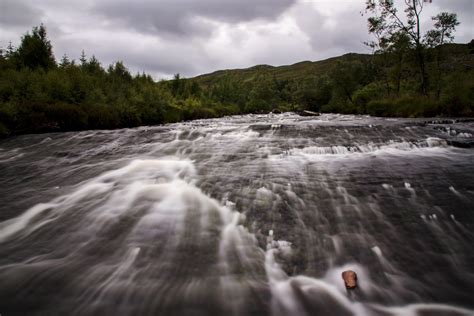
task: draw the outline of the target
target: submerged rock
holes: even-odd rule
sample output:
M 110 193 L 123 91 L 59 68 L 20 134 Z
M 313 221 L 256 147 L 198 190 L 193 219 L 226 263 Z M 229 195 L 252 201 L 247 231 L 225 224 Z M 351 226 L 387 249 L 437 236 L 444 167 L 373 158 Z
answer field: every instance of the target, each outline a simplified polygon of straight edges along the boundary
M 343 272 L 342 273 L 342 277 L 344 281 L 345 285 L 347 289 L 355 289 L 357 286 L 357 275 L 354 271 L 350 270 L 348 270 Z

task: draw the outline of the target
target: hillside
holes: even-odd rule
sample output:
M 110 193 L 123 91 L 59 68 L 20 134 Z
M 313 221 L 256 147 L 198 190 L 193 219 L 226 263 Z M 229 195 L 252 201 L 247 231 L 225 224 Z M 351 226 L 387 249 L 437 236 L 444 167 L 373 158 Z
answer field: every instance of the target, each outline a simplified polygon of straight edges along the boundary
M 191 79 L 204 86 L 210 86 L 217 83 L 222 79 L 229 76 L 237 80 L 250 81 L 256 79 L 258 75 L 264 73 L 280 81 L 289 80 L 303 80 L 311 76 L 328 74 L 333 67 L 339 62 L 367 62 L 371 60 L 371 55 L 351 53 L 319 61 L 304 61 L 289 65 L 278 66 L 264 65 L 257 65 L 249 68 L 239 69 L 233 69 L 221 70 L 210 73 L 197 76 Z
M 251 81 L 257 78 L 260 74 L 264 73 L 271 76 L 280 81 L 287 80 L 303 80 L 309 77 L 328 75 L 333 68 L 339 63 L 349 62 L 370 63 L 373 59 L 374 55 L 351 53 L 340 56 L 334 57 L 318 61 L 303 61 L 290 65 L 277 66 L 265 65 L 256 65 L 248 68 L 219 70 L 211 73 L 199 75 L 190 79 L 204 86 L 211 86 L 217 83 L 222 79 L 229 76 L 236 80 Z M 469 46 L 469 44 L 455 43 L 457 44 L 447 44 L 443 45 L 444 53 L 450 57 L 449 67 L 454 67 L 458 69 L 474 67 L 474 52 Z

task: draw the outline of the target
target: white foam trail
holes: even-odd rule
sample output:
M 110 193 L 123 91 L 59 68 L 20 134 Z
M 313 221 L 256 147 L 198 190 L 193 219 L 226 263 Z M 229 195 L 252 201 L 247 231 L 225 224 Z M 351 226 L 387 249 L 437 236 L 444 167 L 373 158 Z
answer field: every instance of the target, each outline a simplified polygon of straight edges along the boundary
M 297 298 L 292 287 L 289 279 L 276 262 L 274 258 L 274 249 L 270 249 L 266 251 L 265 260 L 265 269 L 269 282 L 270 290 L 272 294 L 271 305 L 273 315 L 306 315 L 303 307 Z
M 265 270 L 267 275 L 272 296 L 271 304 L 272 308 L 272 314 L 277 316 L 284 315 L 310 315 L 304 306 L 302 301 L 311 301 L 317 305 L 319 297 L 325 297 L 322 301 L 323 307 L 331 301 L 331 310 L 342 310 L 348 313 L 357 316 L 379 315 L 381 313 L 388 316 L 401 316 L 410 315 L 417 316 L 421 313 L 431 313 L 452 315 L 473 315 L 472 311 L 454 306 L 439 304 L 414 304 L 405 306 L 391 307 L 381 306 L 376 304 L 359 302 L 351 298 L 345 287 L 341 277 L 342 272 L 349 269 L 357 272 L 359 281 L 358 288 L 369 297 L 372 293 L 394 298 L 392 291 L 394 287 L 402 293 L 409 283 L 401 276 L 400 271 L 395 270 L 384 257 L 381 250 L 377 245 L 371 249 L 378 257 L 381 262 L 392 274 L 385 273 L 392 283 L 392 288 L 385 288 L 376 284 L 371 280 L 369 272 L 362 266 L 356 263 L 349 263 L 343 266 L 335 267 L 328 270 L 323 278 L 319 279 L 303 276 L 288 277 L 275 260 L 276 254 L 281 258 L 282 251 L 273 240 L 273 236 L 270 236 L 265 257 Z
M 12 152 L 8 152 L 5 154 L 0 155 L 0 158 L 2 158 L 7 157 L 9 158 L 1 159 L 0 160 L 0 163 L 4 163 L 14 161 L 23 157 L 26 154 L 22 153 L 17 154 L 15 153 L 19 151 L 17 150 L 13 150 Z M 8 157 L 9 155 L 10 157 Z
M 122 168 L 108 172 L 103 175 L 98 177 L 96 181 L 98 182 L 119 181 L 125 181 L 129 183 L 136 179 L 157 179 L 164 178 L 167 180 L 182 178 L 189 180 L 197 174 L 193 163 L 189 160 L 165 159 L 161 159 L 159 160 L 134 160 L 128 165 Z
M 137 258 L 141 250 L 138 246 L 127 251 L 123 260 L 119 262 L 113 267 L 113 271 L 105 280 L 101 282 L 99 286 L 91 291 L 86 292 L 84 299 L 83 297 L 84 304 L 76 309 L 75 314 L 87 314 L 86 310 L 92 305 L 100 303 L 107 300 L 107 295 L 113 295 L 113 290 L 122 285 L 126 286 L 135 275 L 133 269 L 133 265 Z M 93 274 L 86 277 L 92 277 L 97 278 L 101 273 L 97 273 L 98 275 Z M 95 281 L 91 279 L 91 283 Z M 122 301 L 121 303 L 127 303 Z
M 441 304 L 413 304 L 408 306 L 400 307 L 385 307 L 377 305 L 373 305 L 374 309 L 385 313 L 389 316 L 409 316 L 432 315 L 440 315 L 473 316 L 474 312 L 463 308 L 457 307 Z
M 446 141 L 438 138 L 429 137 L 423 141 L 414 143 L 404 141 L 400 142 L 394 141 L 390 141 L 384 144 L 375 144 L 371 142 L 367 144 L 359 144 L 343 146 L 342 145 L 334 146 L 309 146 L 301 148 L 292 148 L 287 152 L 287 156 L 298 156 L 310 159 L 317 159 L 352 158 L 356 159 L 372 155 L 404 155 L 411 154 L 415 155 L 422 154 L 434 154 L 436 150 L 443 154 L 448 146 Z
M 382 257 L 382 253 L 381 249 L 377 246 L 372 247 L 371 249 L 378 257 Z
M 60 217 L 63 213 L 73 209 L 84 208 L 104 199 L 109 198 L 101 207 L 95 208 L 87 215 L 92 220 L 85 228 L 98 230 L 110 220 L 115 220 L 119 214 L 127 212 L 135 201 L 143 198 L 162 199 L 166 196 L 189 189 L 186 185 L 195 177 L 196 173 L 193 163 L 188 160 L 176 160 L 168 159 L 164 160 L 136 160 L 122 168 L 108 172 L 82 184 L 69 194 L 61 196 L 48 203 L 37 204 L 18 217 L 0 223 L 0 242 L 4 242 L 20 232 L 25 236 L 39 228 L 50 223 Z M 156 182 L 167 182 L 168 184 L 156 184 Z M 39 216 L 48 211 L 45 216 Z M 191 190 L 198 190 L 193 187 Z
M 312 278 L 304 276 L 288 277 L 283 271 L 275 260 L 275 254 L 280 250 L 273 248 L 266 251 L 265 262 L 265 268 L 267 275 L 272 296 L 271 306 L 273 315 L 309 315 L 306 311 L 299 296 L 304 295 L 310 300 L 318 297 L 322 292 L 325 298 L 330 297 L 339 307 L 348 311 L 352 311 L 355 315 L 362 316 L 368 315 L 368 312 L 362 304 L 352 302 L 347 298 L 342 290 L 333 285 L 343 283 L 338 269 L 337 273 L 337 280 L 334 284 L 334 273 L 329 273 L 326 278 L 331 279 L 332 284 L 324 280 Z M 296 293 L 295 287 L 301 290 Z
M 468 198 L 460 192 L 457 190 L 452 186 L 451 187 L 450 185 L 449 190 L 458 197 L 465 200 L 468 200 Z
M 52 138 L 51 137 L 47 137 L 43 139 L 39 144 L 42 144 L 52 141 Z
M 412 185 L 410 183 L 406 182 L 405 181 L 404 186 L 415 198 L 416 194 L 415 189 L 413 189 Z
M 27 228 L 32 223 L 34 219 L 42 213 L 52 209 L 58 205 L 54 203 L 41 203 L 31 208 L 21 215 L 20 216 L 0 223 L 0 242 L 4 242 L 19 232 Z M 37 223 L 31 227 L 29 233 L 33 231 L 38 227 L 38 223 Z

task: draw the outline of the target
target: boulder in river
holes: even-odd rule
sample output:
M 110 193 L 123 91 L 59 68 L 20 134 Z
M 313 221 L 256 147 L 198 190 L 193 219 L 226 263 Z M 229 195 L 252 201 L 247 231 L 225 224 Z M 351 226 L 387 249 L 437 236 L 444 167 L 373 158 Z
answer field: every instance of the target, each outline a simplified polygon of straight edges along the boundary
M 354 271 L 350 270 L 348 270 L 343 272 L 342 273 L 342 277 L 344 281 L 347 290 L 348 289 L 355 289 L 357 286 L 357 275 Z

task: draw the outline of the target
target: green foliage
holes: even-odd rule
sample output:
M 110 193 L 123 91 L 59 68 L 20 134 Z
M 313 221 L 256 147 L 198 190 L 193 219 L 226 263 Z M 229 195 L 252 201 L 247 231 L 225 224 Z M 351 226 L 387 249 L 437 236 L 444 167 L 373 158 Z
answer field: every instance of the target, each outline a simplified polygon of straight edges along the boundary
M 384 88 L 381 84 L 376 82 L 372 82 L 358 90 L 353 94 L 353 101 L 358 113 L 368 113 L 366 108 L 367 104 L 374 100 L 378 100 L 382 98 L 384 94 Z
M 250 89 L 249 85 L 243 81 L 235 79 L 230 76 L 225 76 L 209 88 L 208 87 L 208 92 L 209 98 L 223 104 L 234 104 L 238 106 L 241 111 L 244 111 L 245 105 L 248 99 L 248 92 Z M 197 83 L 196 80 L 192 82 Z
M 446 89 L 444 90 L 440 100 L 442 114 L 449 116 L 474 116 L 474 76 L 470 73 L 462 73 L 458 72 L 450 75 L 445 79 L 445 83 Z
M 404 97 L 392 100 L 388 99 L 371 101 L 367 104 L 367 113 L 374 116 L 401 117 L 433 117 L 440 113 L 439 105 L 436 101 L 426 97 L 420 96 L 415 96 L 413 97 Z
M 454 34 L 456 27 L 460 24 L 457 19 L 457 15 L 453 13 L 443 12 L 431 18 L 434 22 L 435 20 L 434 29 L 428 31 L 425 36 L 425 41 L 429 46 L 434 47 L 441 45 L 447 42 L 448 44 L 454 40 Z
M 57 67 L 44 26 L 40 26 L 23 36 L 20 46 L 16 49 L 11 45 L 0 52 L 0 136 L 22 133 L 92 129 L 106 129 L 150 125 L 202 118 L 208 118 L 247 113 L 267 113 L 271 111 L 296 111 L 307 109 L 312 111 L 367 114 L 382 116 L 433 116 L 442 115 L 457 116 L 474 115 L 474 61 L 468 45 L 446 44 L 426 50 L 426 72 L 432 79 L 425 96 L 420 95 L 416 50 L 406 36 L 401 32 L 391 34 L 383 50 L 372 56 L 351 54 L 318 62 L 303 62 L 288 66 L 276 67 L 261 65 L 246 69 L 222 71 L 189 79 L 182 78 L 178 73 L 172 80 L 156 82 L 147 74 L 132 75 L 122 62 L 116 62 L 104 69 L 96 57 L 87 58 L 83 51 L 78 64 L 64 55 Z M 446 39 L 450 39 L 451 30 L 439 25 Z
M 31 34 L 27 32 L 22 38 L 21 43 L 17 50 L 12 54 L 18 67 L 25 67 L 32 69 L 42 68 L 46 70 L 56 67 L 56 64 L 52 50 L 51 42 L 47 39 L 46 28 L 42 25 L 38 27 L 34 27 Z
M 313 111 L 320 111 L 323 106 L 329 103 L 332 97 L 333 91 L 333 87 L 330 78 L 327 76 L 323 76 L 309 79 L 298 83 L 294 92 L 293 93 L 294 98 L 293 99 L 294 103 L 299 104 L 302 109 L 307 109 Z
M 422 34 L 422 24 L 421 17 L 424 7 L 424 0 L 405 0 L 404 8 L 405 18 L 400 14 L 394 1 L 380 0 L 366 0 L 366 13 L 373 14 L 368 19 L 368 27 L 369 33 L 373 34 L 377 40 L 367 44 L 378 52 L 384 53 L 390 51 L 392 47 L 397 45 L 396 40 L 400 40 L 400 35 L 404 38 L 408 40 L 409 45 L 414 48 L 416 65 L 419 71 L 420 89 L 421 94 L 428 96 L 429 78 L 426 67 L 426 50 L 427 46 L 434 47 L 453 40 L 456 27 L 459 23 L 457 19 L 457 15 L 453 13 L 443 12 L 431 18 L 435 23 L 433 29 L 427 31 L 425 35 Z M 437 95 L 439 95 L 439 89 L 437 89 Z
M 4 137 L 9 135 L 9 131 L 4 124 L 0 122 L 0 137 Z
M 472 39 L 468 45 L 470 52 L 469 50 L 469 54 L 474 54 L 474 39 Z
M 81 54 L 80 66 L 64 55 L 57 68 L 51 52 L 52 48 L 46 36 L 46 29 L 42 26 L 23 36 L 21 44 L 17 50 L 10 46 L 7 54 L 2 54 L 0 61 L 0 120 L 2 134 L 53 131 L 78 130 L 92 128 L 115 128 L 133 126 L 144 124 L 159 124 L 166 121 L 165 114 L 169 112 L 176 100 L 171 96 L 170 92 L 154 82 L 151 77 L 144 74 L 133 77 L 122 62 L 116 62 L 105 71 L 98 60 L 93 56 L 87 61 L 85 54 Z M 179 120 L 182 116 L 167 115 L 172 121 Z

